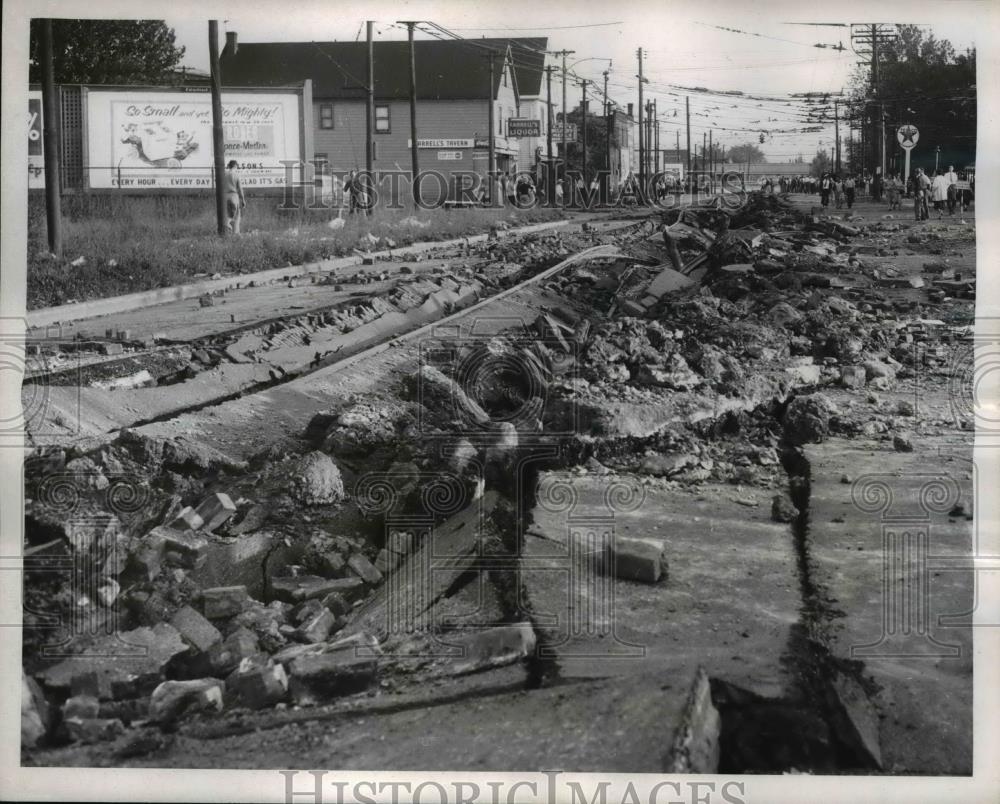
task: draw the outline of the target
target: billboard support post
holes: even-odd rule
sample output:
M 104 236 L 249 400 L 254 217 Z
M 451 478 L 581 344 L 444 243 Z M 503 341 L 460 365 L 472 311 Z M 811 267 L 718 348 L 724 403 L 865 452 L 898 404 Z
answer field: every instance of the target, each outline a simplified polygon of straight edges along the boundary
M 225 237 L 227 229 L 224 178 L 224 144 L 222 122 L 221 82 L 218 41 L 218 20 L 209 20 L 209 41 L 212 105 L 213 153 L 214 157 L 214 179 L 218 235 Z
M 43 139 L 46 209 L 49 252 L 57 256 L 62 255 L 59 147 L 59 129 L 56 111 L 56 92 L 54 82 L 53 45 L 52 20 L 47 18 L 42 21 L 42 85 L 43 107 Z

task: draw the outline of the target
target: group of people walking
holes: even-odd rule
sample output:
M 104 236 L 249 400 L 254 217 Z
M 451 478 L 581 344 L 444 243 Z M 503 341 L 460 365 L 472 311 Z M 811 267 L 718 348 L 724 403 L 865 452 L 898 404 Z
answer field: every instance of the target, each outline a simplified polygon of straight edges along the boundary
M 821 198 L 821 204 L 825 207 L 829 206 L 831 197 L 832 196 L 837 209 L 841 209 L 845 204 L 848 209 L 853 208 L 856 195 L 858 180 L 851 173 L 842 178 L 838 173 L 825 172 L 820 178 L 818 188 Z

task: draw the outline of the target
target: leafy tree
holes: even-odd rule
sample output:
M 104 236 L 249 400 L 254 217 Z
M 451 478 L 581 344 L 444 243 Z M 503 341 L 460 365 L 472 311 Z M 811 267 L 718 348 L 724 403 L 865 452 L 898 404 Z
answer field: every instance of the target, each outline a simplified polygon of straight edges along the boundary
M 726 154 L 726 159 L 736 164 L 747 164 L 749 154 L 749 161 L 754 164 L 766 163 L 767 159 L 762 150 L 757 146 L 750 143 L 731 147 Z
M 179 63 L 186 49 L 176 45 L 174 31 L 161 21 L 151 20 L 79 20 L 57 19 L 52 21 L 54 74 L 56 83 L 131 84 L 161 83 Z M 30 23 L 29 82 L 41 82 L 41 19 L 35 18 Z
M 832 172 L 833 168 L 828 151 L 820 149 L 816 153 L 810 164 L 810 173 L 812 176 L 819 177 L 826 172 Z
M 958 168 L 975 161 L 976 125 L 976 50 L 957 52 L 948 40 L 940 40 L 924 28 L 911 25 L 899 25 L 895 39 L 882 45 L 879 63 L 879 96 L 885 107 L 886 145 L 890 171 L 902 169 L 903 154 L 895 141 L 895 131 L 903 123 L 912 123 L 920 130 L 920 140 L 911 155 L 913 167 L 933 168 L 936 146 L 941 148 L 940 160 L 943 165 L 953 164 Z M 878 114 L 868 66 L 858 66 L 852 78 L 850 116 L 855 123 L 862 123 L 870 133 Z M 873 148 L 869 145 L 869 169 Z

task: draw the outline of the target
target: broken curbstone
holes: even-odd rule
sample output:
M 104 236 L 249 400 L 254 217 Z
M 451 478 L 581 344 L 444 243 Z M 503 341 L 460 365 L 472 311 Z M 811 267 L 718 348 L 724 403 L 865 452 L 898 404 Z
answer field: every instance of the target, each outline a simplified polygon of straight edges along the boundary
M 322 598 L 335 591 L 350 601 L 357 599 L 363 594 L 365 587 L 364 581 L 357 577 L 328 579 L 315 576 L 299 576 L 297 577 L 279 577 L 271 579 L 271 587 L 273 595 L 280 600 L 289 603 L 298 603 L 315 597 Z
M 185 506 L 167 525 L 168 528 L 179 531 L 198 530 L 203 526 L 204 522 L 203 518 L 190 506 Z
M 288 690 L 288 678 L 283 664 L 272 662 L 268 656 L 245 657 L 239 665 L 226 679 L 226 688 L 233 700 L 239 705 L 255 710 L 275 705 L 286 698 Z
M 321 609 L 306 620 L 296 631 L 296 636 L 303 641 L 310 643 L 317 643 L 326 641 L 337 622 L 335 615 L 327 608 L 319 604 Z
M 208 541 L 193 531 L 181 531 L 173 530 L 160 526 L 151 533 L 157 533 L 164 538 L 163 549 L 163 557 L 167 564 L 187 569 L 197 569 L 204 565 L 208 557 Z
M 381 583 L 383 579 L 382 573 L 361 553 L 353 553 L 348 560 L 347 563 L 351 570 L 367 584 L 375 586 Z

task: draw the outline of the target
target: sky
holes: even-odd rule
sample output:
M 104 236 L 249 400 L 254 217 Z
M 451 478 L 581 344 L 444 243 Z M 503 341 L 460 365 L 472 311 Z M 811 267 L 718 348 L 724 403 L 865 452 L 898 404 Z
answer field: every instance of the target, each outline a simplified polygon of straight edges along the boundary
M 644 50 L 644 99 L 656 99 L 662 147 L 685 147 L 684 103 L 690 97 L 692 144 L 700 148 L 703 134 L 712 128 L 714 141 L 727 147 L 765 137 L 762 149 L 770 161 L 789 161 L 800 153 L 808 162 L 820 146 L 828 150 L 834 144 L 833 124 L 816 133 L 789 133 L 803 126 L 804 102 L 786 95 L 810 92 L 836 93 L 846 89 L 858 58 L 850 48 L 850 22 L 908 22 L 926 25 L 939 38 L 949 39 L 959 50 L 976 44 L 977 14 L 989 0 L 952 0 L 937 3 L 883 1 L 874 17 L 869 4 L 846 0 L 826 6 L 781 0 L 698 0 L 621 0 L 617 2 L 586 0 L 507 0 L 503 2 L 413 1 L 300 0 L 293 5 L 267 0 L 235 2 L 176 0 L 168 6 L 139 0 L 128 5 L 130 15 L 164 19 L 186 50 L 184 65 L 208 70 L 207 19 L 218 18 L 221 31 L 237 31 L 241 42 L 354 40 L 364 37 L 364 20 L 376 21 L 376 40 L 406 39 L 406 28 L 397 22 L 407 19 L 432 21 L 463 37 L 504 36 L 549 36 L 548 50 L 575 50 L 566 60 L 573 74 L 594 81 L 590 91 L 603 87 L 603 72 L 610 65 L 609 96 L 622 106 L 638 102 L 637 47 Z M 686 91 L 677 87 L 697 87 L 780 99 L 774 102 Z M 574 84 L 567 89 L 571 107 L 577 105 L 581 90 Z M 557 78 L 553 91 L 558 101 L 561 89 Z M 821 26 L 791 23 L 834 23 Z

